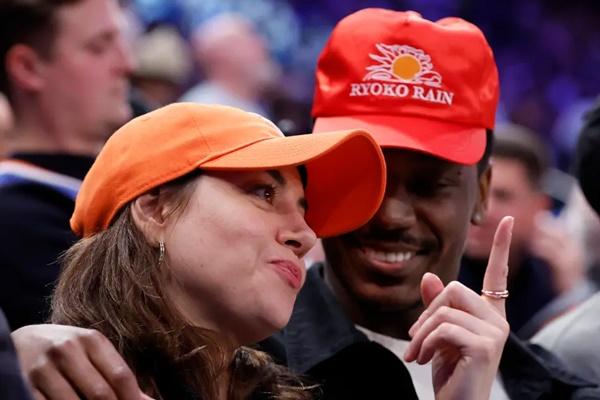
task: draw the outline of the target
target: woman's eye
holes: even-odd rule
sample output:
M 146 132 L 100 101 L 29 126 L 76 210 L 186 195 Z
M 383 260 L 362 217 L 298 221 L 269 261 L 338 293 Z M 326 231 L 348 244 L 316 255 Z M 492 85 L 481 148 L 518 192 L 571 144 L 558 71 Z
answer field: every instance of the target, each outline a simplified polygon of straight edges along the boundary
M 252 192 L 253 194 L 269 203 L 269 204 L 273 204 L 276 193 L 276 189 L 274 186 L 268 185 L 262 185 L 253 189 Z

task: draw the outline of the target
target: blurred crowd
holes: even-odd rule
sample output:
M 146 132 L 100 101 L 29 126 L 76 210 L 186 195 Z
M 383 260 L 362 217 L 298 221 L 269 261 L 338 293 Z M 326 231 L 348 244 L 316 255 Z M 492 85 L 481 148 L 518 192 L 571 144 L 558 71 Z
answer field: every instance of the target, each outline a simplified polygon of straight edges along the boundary
M 397 1 L 385 0 L 336 2 L 332 1 L 315 2 L 260 0 L 250 2 L 237 0 L 132 0 L 126 2 L 128 34 L 137 62 L 133 77 L 134 88 L 138 89 L 146 106 L 152 108 L 180 99 L 189 100 L 209 96 L 238 105 L 242 104 L 273 118 L 289 133 L 307 132 L 311 124 L 309 113 L 316 60 L 334 24 L 344 16 L 364 7 L 380 7 L 399 10 L 412 9 L 433 20 L 450 15 L 460 16 L 480 26 L 493 48 L 500 74 L 501 95 L 497 121 L 517 123 L 534 131 L 548 147 L 551 165 L 568 172 L 582 117 L 600 91 L 600 80 L 597 71 L 600 60 L 600 4 L 591 0 L 580 0 L 570 3 L 534 0 L 482 3 L 462 0 Z

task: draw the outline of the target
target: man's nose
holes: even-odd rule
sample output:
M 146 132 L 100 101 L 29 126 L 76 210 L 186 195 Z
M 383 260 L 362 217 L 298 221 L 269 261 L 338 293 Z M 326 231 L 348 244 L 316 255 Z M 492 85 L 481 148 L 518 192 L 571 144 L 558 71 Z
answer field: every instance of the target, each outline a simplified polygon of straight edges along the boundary
M 404 188 L 394 188 L 393 193 L 387 193 L 381 205 L 374 218 L 382 225 L 388 228 L 394 228 L 396 229 L 407 228 L 416 222 L 416 216 L 413 202 L 411 198 Z

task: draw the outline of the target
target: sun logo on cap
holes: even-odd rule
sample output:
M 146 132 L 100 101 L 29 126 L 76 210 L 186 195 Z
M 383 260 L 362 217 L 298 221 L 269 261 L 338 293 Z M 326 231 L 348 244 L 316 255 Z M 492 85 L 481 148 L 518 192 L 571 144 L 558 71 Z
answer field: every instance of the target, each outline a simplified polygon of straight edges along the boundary
M 377 80 L 391 82 L 421 84 L 440 88 L 442 79 L 440 74 L 433 70 L 433 66 L 431 62 L 431 57 L 422 50 L 406 45 L 387 45 L 379 43 L 376 47 L 380 54 L 369 54 L 370 58 L 378 62 L 379 64 L 367 67 L 368 73 L 362 80 Z

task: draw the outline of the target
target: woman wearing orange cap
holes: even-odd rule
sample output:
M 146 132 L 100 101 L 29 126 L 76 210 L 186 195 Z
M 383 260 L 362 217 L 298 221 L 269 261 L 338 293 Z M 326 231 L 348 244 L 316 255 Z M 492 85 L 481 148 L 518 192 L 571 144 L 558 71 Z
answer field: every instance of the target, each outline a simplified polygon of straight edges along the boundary
M 360 131 L 335 132 L 323 135 L 303 135 L 285 138 L 270 120 L 232 108 L 181 103 L 171 105 L 131 121 L 110 138 L 82 184 L 70 225 L 83 238 L 64 254 L 64 267 L 52 303 L 52 322 L 96 329 L 110 340 L 134 372 L 143 391 L 160 399 L 204 398 L 306 398 L 309 390 L 263 353 L 247 347 L 284 327 L 291 315 L 293 304 L 306 275 L 302 256 L 313 246 L 317 235 L 333 235 L 356 228 L 368 220 L 376 210 L 384 193 L 385 171 L 381 151 L 369 135 Z M 78 364 L 69 368 L 87 368 Z
M 228 107 L 178 104 L 162 108 L 128 123 L 111 137 L 83 182 L 70 225 L 82 238 L 64 257 L 64 269 L 53 299 L 52 322 L 96 329 L 92 330 L 61 326 L 33 327 L 33 337 L 23 329 L 15 340 L 23 364 L 39 399 L 76 400 L 81 392 L 85 398 L 148 399 L 144 392 L 161 399 L 235 399 L 258 398 L 297 399 L 310 398 L 313 386 L 306 387 L 283 367 L 276 366 L 267 355 L 246 346 L 268 336 L 288 323 L 296 296 L 306 277 L 302 258 L 318 236 L 336 235 L 363 225 L 376 211 L 384 193 L 385 171 L 381 151 L 370 136 L 359 130 L 284 138 L 280 131 L 264 118 Z M 488 393 L 500 358 L 498 331 L 467 333 L 467 342 L 484 341 L 483 346 L 455 346 L 463 330 L 435 329 L 443 324 L 434 310 L 444 308 L 443 286 L 437 287 L 430 274 L 424 276 L 424 301 L 431 304 L 414 326 L 415 335 L 405 356 L 406 361 L 431 357 L 436 349 L 445 349 L 434 360 L 439 385 L 434 389 L 439 399 L 481 399 Z M 511 223 L 504 223 L 500 230 L 493 278 L 504 280 Z M 398 370 L 398 390 L 409 399 L 414 392 Z

